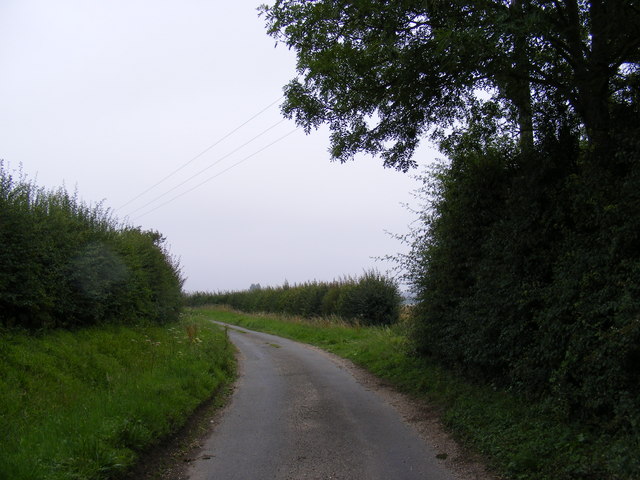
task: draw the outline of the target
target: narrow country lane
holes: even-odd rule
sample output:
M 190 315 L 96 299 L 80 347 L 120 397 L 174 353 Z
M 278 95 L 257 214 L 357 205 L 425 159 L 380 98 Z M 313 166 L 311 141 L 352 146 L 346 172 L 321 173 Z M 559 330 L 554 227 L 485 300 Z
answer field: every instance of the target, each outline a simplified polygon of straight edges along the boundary
M 436 454 L 388 403 L 375 393 L 362 385 L 345 369 L 323 352 L 283 338 L 229 326 L 229 336 L 240 352 L 240 376 L 235 393 L 220 422 L 204 445 L 202 453 L 189 469 L 190 480 L 306 479 L 323 480 L 334 479 L 357 480 L 393 479 L 450 480 L 455 478 L 436 460 Z

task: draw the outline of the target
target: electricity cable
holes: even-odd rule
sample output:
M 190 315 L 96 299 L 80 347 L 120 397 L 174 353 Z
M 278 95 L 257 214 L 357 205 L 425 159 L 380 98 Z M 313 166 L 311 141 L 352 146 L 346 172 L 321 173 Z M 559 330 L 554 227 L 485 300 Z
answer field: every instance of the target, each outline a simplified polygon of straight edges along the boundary
M 139 194 L 120 206 L 116 208 L 116 211 L 121 209 L 130 204 L 162 183 L 202 156 L 213 148 L 236 132 L 263 113 L 280 101 L 285 96 L 282 96 L 274 101 L 244 122 L 232 130 L 185 163 Z
M 211 164 L 197 172 L 185 180 L 178 184 L 139 207 L 130 212 L 127 216 L 129 216 L 141 210 L 185 184 L 221 162 L 222 161 L 227 158 L 269 131 L 287 120 L 283 118 L 278 122 L 272 125 L 241 145 L 225 155 L 221 157 Z
M 251 158 L 287 137 L 299 130 L 302 127 L 298 127 L 263 147 L 257 151 L 239 161 L 196 185 L 185 191 L 160 204 L 135 218 L 138 219 L 149 214 L 158 209 L 189 193 L 214 179 L 218 177 Z

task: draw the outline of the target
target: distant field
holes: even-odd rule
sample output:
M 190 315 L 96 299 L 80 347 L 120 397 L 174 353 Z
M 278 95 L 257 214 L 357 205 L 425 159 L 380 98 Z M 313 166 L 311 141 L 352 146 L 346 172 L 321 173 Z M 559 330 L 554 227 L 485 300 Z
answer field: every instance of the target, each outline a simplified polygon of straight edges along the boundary
M 442 410 L 444 422 L 458 439 L 484 456 L 492 467 L 507 478 L 522 480 L 541 480 L 614 479 L 635 480 L 639 479 L 640 439 L 629 435 L 612 435 L 568 420 L 555 413 L 553 405 L 537 403 L 491 387 L 474 385 L 452 372 L 441 368 L 428 359 L 417 357 L 411 354 L 405 328 L 402 324 L 389 327 L 352 327 L 325 320 L 312 321 L 268 315 L 245 314 L 218 307 L 192 309 L 203 317 L 278 335 L 315 345 L 349 359 L 377 375 L 390 381 L 402 390 L 427 399 Z
M 53 331 L 38 336 L 4 331 L 0 336 L 0 480 L 32 480 L 105 479 L 116 478 L 134 463 L 139 452 L 152 445 L 181 426 L 194 409 L 233 378 L 233 351 L 221 329 L 192 315 L 186 315 L 178 322 L 163 326 L 137 327 L 112 326 L 87 328 L 75 331 Z

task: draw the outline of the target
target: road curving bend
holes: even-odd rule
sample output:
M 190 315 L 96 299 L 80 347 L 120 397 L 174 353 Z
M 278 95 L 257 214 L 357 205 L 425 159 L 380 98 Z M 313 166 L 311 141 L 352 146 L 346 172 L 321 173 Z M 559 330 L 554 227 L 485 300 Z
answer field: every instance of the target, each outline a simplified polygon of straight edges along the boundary
M 352 374 L 329 356 L 311 347 L 275 336 L 230 326 L 228 335 L 240 352 L 240 376 L 231 400 L 198 457 L 189 468 L 189 480 L 306 479 L 383 480 L 455 480 L 453 476 L 436 457 L 436 453 L 389 403 L 355 379 Z

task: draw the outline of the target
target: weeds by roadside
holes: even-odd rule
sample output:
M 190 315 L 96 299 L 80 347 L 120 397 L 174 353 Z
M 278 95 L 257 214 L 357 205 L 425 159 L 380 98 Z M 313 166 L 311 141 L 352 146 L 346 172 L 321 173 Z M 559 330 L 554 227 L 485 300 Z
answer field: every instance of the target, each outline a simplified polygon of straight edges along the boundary
M 134 463 L 138 454 L 181 426 L 194 409 L 233 377 L 233 352 L 223 331 L 195 315 L 187 315 L 179 322 L 163 326 L 128 327 L 122 326 L 93 327 L 77 331 L 53 331 L 37 336 L 3 330 L 0 344 L 0 480 L 18 480 L 108 479 L 117 477 Z

